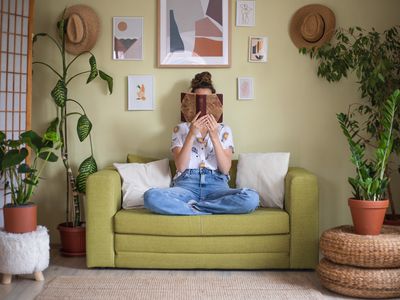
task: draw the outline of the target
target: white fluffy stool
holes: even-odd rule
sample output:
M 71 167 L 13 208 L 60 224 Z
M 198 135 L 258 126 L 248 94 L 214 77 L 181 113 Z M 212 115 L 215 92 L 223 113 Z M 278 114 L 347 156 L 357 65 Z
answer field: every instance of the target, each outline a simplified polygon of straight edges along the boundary
M 11 283 L 12 274 L 29 274 L 34 273 L 35 279 L 38 281 L 43 281 L 44 279 L 42 271 L 48 267 L 49 263 L 49 237 L 46 226 L 38 226 L 36 231 L 21 234 L 15 233 L 8 233 L 3 230 L 0 230 L 0 273 L 3 273 L 2 283 L 7 284 Z

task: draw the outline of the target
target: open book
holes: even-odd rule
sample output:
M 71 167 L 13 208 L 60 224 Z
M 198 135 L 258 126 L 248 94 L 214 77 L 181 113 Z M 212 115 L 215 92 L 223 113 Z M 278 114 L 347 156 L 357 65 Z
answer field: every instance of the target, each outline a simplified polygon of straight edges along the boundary
M 181 122 L 191 122 L 198 112 L 201 111 L 200 117 L 207 114 L 212 114 L 219 124 L 223 121 L 223 94 L 202 95 L 191 93 L 181 93 Z

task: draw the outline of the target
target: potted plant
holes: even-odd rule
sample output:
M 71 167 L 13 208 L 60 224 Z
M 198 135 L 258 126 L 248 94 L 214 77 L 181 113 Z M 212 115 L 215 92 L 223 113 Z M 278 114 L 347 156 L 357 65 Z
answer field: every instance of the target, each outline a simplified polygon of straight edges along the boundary
M 355 231 L 357 234 L 374 235 L 379 234 L 382 226 L 386 210 L 390 202 L 385 198 L 385 194 L 389 181 L 386 170 L 390 155 L 392 151 L 394 140 L 394 124 L 400 99 L 400 90 L 396 90 L 387 100 L 384 104 L 380 121 L 382 128 L 377 139 L 378 145 L 375 151 L 374 159 L 365 159 L 365 142 L 359 137 L 360 129 L 359 121 L 350 119 L 348 115 L 343 113 L 337 114 L 337 118 L 350 147 L 351 159 L 356 168 L 356 176 L 348 178 L 348 180 L 353 189 L 353 198 L 349 199 L 348 203 L 350 207 Z
M 301 48 L 300 53 L 307 55 L 318 62 L 317 74 L 330 82 L 335 82 L 347 76 L 351 71 L 356 76 L 361 96 L 366 101 L 361 104 L 351 104 L 349 108 L 349 117 L 366 117 L 366 129 L 363 136 L 359 136 L 368 147 L 376 148 L 379 143 L 384 128 L 381 123 L 381 117 L 385 108 L 385 102 L 395 89 L 400 88 L 400 26 L 397 25 L 381 33 L 372 28 L 371 32 L 359 27 L 342 28 L 336 29 L 334 42 L 324 44 L 322 47 L 309 49 Z M 400 112 L 396 112 L 393 122 L 393 134 L 394 140 L 393 151 L 399 156 L 400 150 Z M 396 215 L 396 210 L 389 182 L 387 187 L 391 210 L 391 215 L 386 216 L 387 222 L 400 223 L 400 215 Z M 389 178 L 392 168 L 388 167 L 387 172 Z
M 56 130 L 58 119 L 55 119 L 42 137 L 33 131 L 27 131 L 22 133 L 17 140 L 11 140 L 6 138 L 6 134 L 0 130 L 0 163 L 1 177 L 6 193 L 11 195 L 11 203 L 5 205 L 3 209 L 4 219 L 4 227 L 5 231 L 15 233 L 21 233 L 35 231 L 37 226 L 37 208 L 36 204 L 32 203 L 31 199 L 40 181 L 42 172 L 47 162 L 57 162 L 58 156 L 53 152 L 60 147 L 60 138 Z
M 98 77 L 106 82 L 111 95 L 113 86 L 113 79 L 104 72 L 98 69 L 96 59 L 93 53 L 89 51 L 81 51 L 75 55 L 67 55 L 67 30 L 69 19 L 66 13 L 68 9 L 63 12 L 61 19 L 57 24 L 58 34 L 58 40 L 47 33 L 39 33 L 34 36 L 33 41 L 35 43 L 39 37 L 46 37 L 56 47 L 62 63 L 60 70 L 43 61 L 34 61 L 33 64 L 37 64 L 45 66 L 56 76 L 57 80 L 56 84 L 51 92 L 51 96 L 57 108 L 57 113 L 60 117 L 60 122 L 58 129 L 62 143 L 60 148 L 62 161 L 65 168 L 65 177 L 67 182 L 65 222 L 61 223 L 58 227 L 61 239 L 61 253 L 67 256 L 72 256 L 85 255 L 85 224 L 81 218 L 81 197 L 85 193 L 86 185 L 86 180 L 89 175 L 97 171 L 97 164 L 93 154 L 93 148 L 91 136 L 92 123 L 89 118 L 84 108 L 77 99 L 70 98 L 68 87 L 71 81 L 83 75 L 88 75 L 86 82 L 88 84 Z M 67 121 L 73 116 L 79 116 L 76 125 L 76 131 L 80 142 L 89 140 L 90 155 L 80 163 L 78 170 L 73 170 L 70 161 L 70 157 L 68 151 L 68 126 Z M 71 74 L 71 66 L 86 55 L 89 56 L 87 69 L 77 73 Z M 91 14 L 89 18 L 94 19 L 94 13 L 89 7 L 82 5 L 77 5 L 74 9 L 77 13 L 81 10 L 86 14 Z M 73 34 L 77 34 L 82 31 L 73 31 Z M 76 20 L 70 23 L 75 24 Z M 78 107 L 78 111 L 73 110 Z

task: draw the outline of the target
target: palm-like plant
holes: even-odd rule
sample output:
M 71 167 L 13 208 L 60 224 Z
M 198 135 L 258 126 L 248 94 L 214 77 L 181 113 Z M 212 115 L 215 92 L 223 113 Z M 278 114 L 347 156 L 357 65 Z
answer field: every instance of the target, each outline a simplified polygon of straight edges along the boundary
M 92 82 L 95 78 L 99 77 L 107 83 L 108 89 L 111 95 L 113 88 L 113 79 L 104 72 L 98 69 L 96 59 L 93 53 L 86 51 L 74 56 L 68 62 L 65 48 L 66 40 L 66 27 L 68 20 L 64 18 L 64 13 L 62 19 L 57 23 L 59 40 L 46 33 L 39 33 L 34 36 L 33 42 L 36 42 L 39 37 L 46 37 L 55 45 L 60 55 L 62 66 L 60 71 L 49 64 L 42 61 L 34 61 L 33 64 L 39 64 L 45 66 L 53 72 L 58 79 L 56 84 L 51 92 L 51 96 L 57 108 L 57 114 L 60 118 L 60 122 L 58 129 L 61 139 L 62 144 L 61 149 L 61 156 L 66 172 L 67 183 L 66 208 L 66 223 L 74 226 L 80 226 L 81 222 L 80 203 L 80 193 L 84 193 L 86 188 L 86 180 L 89 175 L 97 171 L 97 164 L 93 154 L 93 148 L 91 134 L 92 124 L 83 106 L 75 99 L 69 97 L 68 90 L 68 86 L 75 78 L 88 73 L 86 83 Z M 68 117 L 78 115 L 76 130 L 80 141 L 82 142 L 88 138 L 90 142 L 90 156 L 83 160 L 78 169 L 77 177 L 72 170 L 68 153 L 67 128 L 67 123 Z M 89 69 L 70 75 L 71 66 L 80 58 L 85 55 L 89 55 Z M 73 205 L 72 218 L 69 210 L 70 192 L 72 193 Z M 79 111 L 72 111 L 71 106 L 79 107 Z
M 392 151 L 394 140 L 394 122 L 400 101 L 400 90 L 396 90 L 386 101 L 382 109 L 382 116 L 380 122 L 382 128 L 378 140 L 379 144 L 375 151 L 375 156 L 373 160 L 365 159 L 365 143 L 359 136 L 360 128 L 358 120 L 351 120 L 348 115 L 343 113 L 337 114 L 337 118 L 350 147 L 351 159 L 356 168 L 356 177 L 349 177 L 348 180 L 353 189 L 353 195 L 355 199 L 366 200 L 371 200 L 375 201 L 384 199 L 385 192 L 389 183 L 389 179 L 386 175 L 386 170 L 390 155 Z

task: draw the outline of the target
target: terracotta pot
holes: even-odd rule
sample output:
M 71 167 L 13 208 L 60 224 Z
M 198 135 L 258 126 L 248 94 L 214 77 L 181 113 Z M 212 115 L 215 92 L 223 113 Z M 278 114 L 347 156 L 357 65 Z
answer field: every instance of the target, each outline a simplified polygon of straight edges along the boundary
M 12 233 L 23 233 L 35 231 L 37 227 L 37 205 L 32 203 L 28 203 L 24 205 L 16 205 L 8 204 L 3 207 L 4 223 L 4 231 Z
M 389 206 L 389 200 L 370 201 L 368 200 L 359 200 L 350 198 L 348 202 L 351 212 L 354 228 L 356 234 L 367 235 L 379 235 L 382 227 L 387 207 Z
M 58 225 L 58 229 L 60 233 L 61 243 L 61 249 L 60 251 L 62 255 L 67 256 L 86 256 L 86 233 L 85 228 L 83 223 L 78 227 L 72 227 L 72 223 L 63 223 Z

